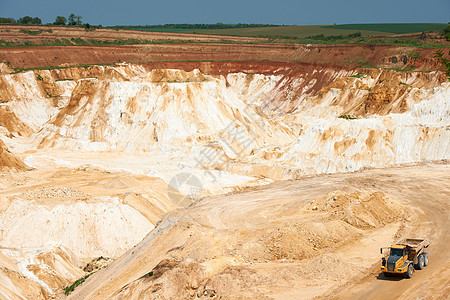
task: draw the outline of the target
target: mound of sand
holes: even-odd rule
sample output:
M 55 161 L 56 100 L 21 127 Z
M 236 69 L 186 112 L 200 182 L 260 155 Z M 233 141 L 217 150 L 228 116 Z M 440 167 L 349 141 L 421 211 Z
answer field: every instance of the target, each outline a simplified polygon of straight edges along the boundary
M 18 158 L 12 154 L 10 152 L 2 140 L 0 140 L 0 170 L 3 169 L 9 168 L 20 169 L 26 169 L 27 167 L 25 163 Z
M 267 248 L 270 254 L 269 260 L 279 260 L 283 259 L 296 260 L 300 260 L 311 257 L 320 252 L 332 250 L 355 240 L 361 237 L 361 232 L 356 228 L 346 223 L 339 220 L 324 220 L 320 222 L 311 222 L 301 223 L 275 228 L 267 231 L 268 236 L 267 240 L 263 243 Z
M 35 201 L 23 200 L 14 200 L 0 216 L 0 226 L 2 230 L 1 243 L 2 247 L 19 248 L 39 248 L 50 242 L 58 242 L 69 248 L 80 258 L 89 258 L 102 256 L 117 257 L 141 241 L 154 226 L 141 214 L 130 206 L 119 203 L 87 203 L 83 201 L 62 201 L 58 203 L 47 200 L 39 204 Z
M 379 228 L 389 223 L 401 221 L 405 213 L 404 208 L 399 204 L 391 200 L 383 192 L 376 192 L 368 194 L 363 194 L 358 191 L 351 193 L 347 193 L 340 191 L 336 191 L 328 194 L 324 197 L 310 203 L 306 207 L 307 210 L 314 211 L 327 214 L 329 218 L 341 220 L 357 228 Z

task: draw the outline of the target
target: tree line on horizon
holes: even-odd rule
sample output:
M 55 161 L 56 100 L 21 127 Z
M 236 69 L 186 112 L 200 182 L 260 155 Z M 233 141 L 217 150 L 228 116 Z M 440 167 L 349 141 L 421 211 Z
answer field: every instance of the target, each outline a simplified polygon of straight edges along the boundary
M 196 29 L 221 29 L 244 28 L 269 27 L 276 27 L 285 26 L 287 25 L 265 24 L 251 24 L 247 23 L 227 24 L 218 22 L 214 24 L 190 24 L 186 23 L 182 24 L 148 25 L 121 25 L 107 26 L 111 28 L 124 29 L 136 29 L 140 30 L 151 29 L 185 29 L 189 30 Z M 6 17 L 0 17 L 0 24 L 36 25 L 42 25 L 42 20 L 38 17 L 25 16 L 17 19 Z M 47 25 L 63 25 L 76 26 L 83 25 L 82 21 L 82 17 L 71 13 L 68 18 L 61 16 L 56 16 L 54 23 L 47 23 Z M 102 28 L 102 25 L 97 26 Z
M 39 17 L 35 17 L 25 16 L 17 19 L 5 17 L 0 17 L 0 24 L 8 24 L 31 25 L 42 25 L 42 21 Z M 72 13 L 73 14 L 70 14 L 68 18 L 67 18 L 63 16 L 58 16 L 56 17 L 54 22 L 52 23 L 47 23 L 50 25 L 67 25 L 72 26 L 83 25 L 82 20 L 81 22 L 82 17 L 76 15 Z

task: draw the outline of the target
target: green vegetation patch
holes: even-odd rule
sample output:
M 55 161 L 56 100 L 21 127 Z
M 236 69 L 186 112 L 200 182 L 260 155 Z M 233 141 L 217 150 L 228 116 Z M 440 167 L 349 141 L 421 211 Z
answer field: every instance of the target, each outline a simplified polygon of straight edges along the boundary
M 52 33 L 53 31 L 51 29 L 45 30 L 40 29 L 35 31 L 31 30 L 20 29 L 20 32 L 26 34 L 33 35 L 37 35 L 42 33 L 43 32 L 47 32 Z
M 450 41 L 450 26 L 448 26 L 442 30 L 442 32 L 445 37 L 447 41 Z
M 340 115 L 339 118 L 344 118 L 342 119 L 350 120 L 357 119 L 357 117 L 350 115 Z
M 348 77 L 359 78 L 363 78 L 369 75 L 366 73 L 362 73 L 358 72 L 357 74 L 351 75 Z
M 69 295 L 70 293 L 74 291 L 75 288 L 85 282 L 86 279 L 94 273 L 90 273 L 77 280 L 71 285 L 64 288 L 64 293 L 65 295 Z
M 356 32 L 346 35 L 332 35 L 326 36 L 323 34 L 312 36 L 308 36 L 307 39 L 320 40 L 325 41 L 336 40 L 349 39 L 361 37 L 361 32 Z
M 449 81 L 450 81 L 450 60 L 444 57 L 444 53 L 442 49 L 440 49 L 435 51 L 435 56 L 433 56 L 439 60 L 446 70 L 445 72 Z M 449 51 L 449 56 L 450 54 L 450 49 Z
M 379 24 L 346 24 L 338 25 L 322 26 L 322 28 L 333 29 L 358 30 L 363 30 L 384 32 L 388 33 L 401 34 L 421 32 L 432 31 L 436 31 L 444 29 L 448 24 L 430 23 L 381 23 Z
M 321 25 L 309 25 L 307 26 L 270 26 L 264 27 L 242 28 L 216 29 L 199 29 L 194 32 L 202 34 L 223 35 L 241 36 L 254 37 L 283 37 L 304 38 L 309 36 L 320 35 L 322 34 L 326 36 L 333 35 L 347 35 L 356 31 L 361 32 L 362 36 L 384 35 L 378 31 L 354 30 L 350 30 L 329 28 L 325 28 Z M 186 30 L 185 32 L 193 33 L 193 31 Z M 387 36 L 389 33 L 385 33 Z
M 412 51 L 412 52 L 408 54 L 409 57 L 415 59 L 421 58 L 423 56 L 421 55 L 417 52 Z

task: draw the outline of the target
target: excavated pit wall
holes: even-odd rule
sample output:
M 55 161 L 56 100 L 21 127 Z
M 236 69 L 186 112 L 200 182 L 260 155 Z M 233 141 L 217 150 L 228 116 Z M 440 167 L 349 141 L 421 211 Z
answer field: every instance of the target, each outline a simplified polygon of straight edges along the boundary
M 219 179 L 214 182 L 200 181 L 210 195 L 240 189 L 253 180 L 258 184 L 270 182 L 259 178 L 289 179 L 308 174 L 354 171 L 366 167 L 381 167 L 394 164 L 448 159 L 450 155 L 450 85 L 442 73 L 398 72 L 382 70 L 342 70 L 309 66 L 302 70 L 279 69 L 245 72 L 203 72 L 198 70 L 156 69 L 138 65 L 121 66 L 27 72 L 0 76 L 0 167 L 26 167 L 13 153 L 15 152 L 32 166 L 36 159 L 50 159 L 54 153 L 64 151 L 67 161 L 54 158 L 55 166 L 64 165 L 72 158 L 85 162 L 88 155 L 95 158 L 125 152 L 127 156 L 140 155 L 153 162 L 144 170 L 170 183 L 170 176 L 182 172 L 215 172 Z M 110 203 L 85 203 L 82 198 L 52 206 L 34 203 L 35 194 L 29 191 L 24 199 L 14 199 L 0 217 L 3 228 L 8 228 L 2 236 L 2 246 L 21 249 L 32 247 L 38 254 L 48 242 L 58 241 L 79 257 L 119 256 L 143 238 L 154 225 L 135 209 L 116 200 Z M 49 276 L 42 270 L 54 271 L 36 258 L 7 251 L 11 272 L 0 275 L 0 292 L 28 297 L 24 290 L 17 289 L 21 284 L 34 287 L 28 291 L 44 297 L 42 293 L 53 293 L 63 283 L 69 283 L 83 274 L 72 258 L 66 269 L 56 269 L 57 278 Z M 20 273 L 27 277 L 28 282 L 9 284 L 9 280 Z M 170 166 L 171 171 L 152 170 L 158 165 Z M 117 232 L 134 232 L 122 236 Z
M 206 151 L 214 152 L 215 158 L 202 164 L 206 168 L 222 168 L 233 173 L 277 179 L 291 178 L 303 174 L 354 171 L 368 166 L 377 167 L 395 164 L 448 159 L 450 155 L 449 142 L 449 85 L 442 73 L 398 72 L 383 70 L 346 70 L 305 68 L 305 72 L 280 70 L 265 74 L 231 73 L 225 76 L 205 74 L 198 70 L 191 71 L 150 69 L 139 65 L 28 72 L 0 77 L 0 98 L 2 99 L 0 129 L 1 136 L 13 151 L 61 149 L 75 151 L 107 151 L 172 155 L 177 153 L 194 159 Z

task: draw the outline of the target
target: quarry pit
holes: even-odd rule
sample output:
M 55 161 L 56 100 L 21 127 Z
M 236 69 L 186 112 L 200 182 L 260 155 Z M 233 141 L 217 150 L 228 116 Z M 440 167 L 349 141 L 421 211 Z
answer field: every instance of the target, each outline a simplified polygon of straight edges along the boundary
M 446 257 L 450 187 L 450 82 L 426 49 L 421 49 L 424 59 L 393 59 L 411 50 L 398 47 L 334 46 L 297 46 L 277 44 L 226 45 L 211 43 L 207 46 L 198 44 L 107 47 L 43 47 L 0 50 L 0 59 L 25 70 L 15 72 L 10 65 L 0 64 L 0 296 L 11 299 L 193 299 L 211 297 L 218 299 L 375 299 L 386 296 L 407 300 L 413 291 L 419 298 L 445 298 L 449 293 L 449 261 Z M 430 265 L 410 280 L 383 281 L 379 274 L 379 248 L 411 235 L 430 239 Z M 347 59 L 357 54 L 377 67 L 364 69 Z M 67 296 L 64 289 L 85 276 L 86 280 Z M 394 70 L 415 63 L 416 71 Z M 58 57 L 59 68 L 50 67 L 52 57 Z

